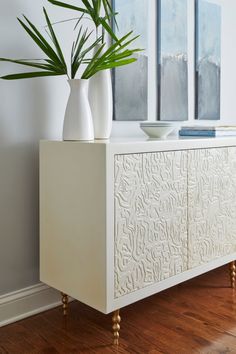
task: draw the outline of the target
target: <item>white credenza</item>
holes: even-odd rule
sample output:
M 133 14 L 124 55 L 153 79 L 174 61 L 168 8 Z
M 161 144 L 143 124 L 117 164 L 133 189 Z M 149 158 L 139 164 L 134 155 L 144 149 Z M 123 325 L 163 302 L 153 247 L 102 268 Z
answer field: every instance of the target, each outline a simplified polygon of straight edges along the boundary
M 41 281 L 106 314 L 172 286 L 227 263 L 236 260 L 236 138 L 202 139 L 180 139 L 174 138 L 169 140 L 149 141 L 134 139 L 93 142 L 64 142 L 42 141 L 40 149 L 40 273 Z M 232 284 L 235 285 L 235 264 L 232 263 Z M 119 327 L 118 313 L 114 320 L 116 332 Z

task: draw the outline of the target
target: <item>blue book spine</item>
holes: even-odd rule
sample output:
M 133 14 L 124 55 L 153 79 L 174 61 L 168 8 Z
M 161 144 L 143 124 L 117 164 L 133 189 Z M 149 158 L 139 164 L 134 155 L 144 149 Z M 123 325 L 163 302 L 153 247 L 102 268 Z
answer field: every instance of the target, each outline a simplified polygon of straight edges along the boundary
M 182 136 L 193 136 L 210 137 L 216 137 L 216 133 L 215 130 L 204 130 L 206 131 L 200 130 L 194 130 L 186 129 L 182 129 L 179 131 L 179 135 Z

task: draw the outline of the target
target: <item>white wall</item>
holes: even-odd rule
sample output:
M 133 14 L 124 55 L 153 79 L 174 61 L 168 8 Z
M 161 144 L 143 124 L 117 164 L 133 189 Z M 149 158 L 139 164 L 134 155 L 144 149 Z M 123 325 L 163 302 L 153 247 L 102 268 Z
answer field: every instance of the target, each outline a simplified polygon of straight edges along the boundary
M 38 144 L 40 139 L 61 139 L 63 116 L 68 93 L 67 84 L 65 78 L 43 78 L 38 79 L 8 82 L 0 80 L 0 295 L 38 282 Z M 1 0 L 0 25 L 0 57 L 28 57 L 37 58 L 41 55 L 16 21 L 16 17 L 23 13 L 41 28 L 44 24 L 41 6 L 46 5 L 55 20 L 62 20 L 66 15 L 64 10 L 48 5 L 46 0 Z M 236 23 L 235 19 L 236 7 L 236 1 L 230 0 L 222 0 L 223 17 L 222 34 L 222 121 L 236 123 L 236 98 L 235 94 L 236 76 L 236 48 L 235 44 L 236 32 Z M 113 134 L 141 134 L 138 128 L 138 123 L 124 123 L 116 122 L 114 125 Z M 68 39 L 68 28 L 59 24 L 58 29 L 65 49 L 71 45 Z M 17 71 L 13 64 L 0 63 L 0 75 Z M 155 74 L 155 47 L 156 39 L 152 35 L 151 42 L 153 47 L 151 54 L 153 69 L 150 75 L 152 81 Z M 191 119 L 193 119 L 193 101 L 194 97 L 192 76 L 190 75 L 190 108 Z M 194 45 L 190 38 L 193 38 L 194 18 L 190 13 L 189 25 L 190 47 Z M 155 110 L 155 86 L 153 80 L 151 87 L 151 100 Z M 190 74 L 193 69 L 193 52 L 190 61 Z M 150 27 L 153 34 L 156 24 L 152 23 Z M 155 0 L 148 0 L 151 6 L 155 6 Z M 67 12 L 70 18 L 71 13 Z
M 38 145 L 40 139 L 61 139 L 63 116 L 68 93 L 67 81 L 63 78 L 43 78 L 39 79 L 16 81 L 0 81 L 0 295 L 18 289 L 23 288 L 38 282 Z M 32 41 L 25 33 L 15 18 L 23 13 L 41 28 L 44 24 L 42 7 L 47 1 L 39 0 L 35 1 L 29 0 L 1 0 L 0 23 L 0 57 L 23 58 L 41 58 L 42 54 L 37 49 Z M 13 64 L 0 63 L 0 74 L 13 73 L 20 69 Z M 59 20 L 65 17 L 63 10 L 49 5 L 47 8 L 54 18 Z M 66 32 L 63 25 L 63 32 L 60 24 L 59 29 L 63 38 L 64 46 L 68 46 L 66 38 Z

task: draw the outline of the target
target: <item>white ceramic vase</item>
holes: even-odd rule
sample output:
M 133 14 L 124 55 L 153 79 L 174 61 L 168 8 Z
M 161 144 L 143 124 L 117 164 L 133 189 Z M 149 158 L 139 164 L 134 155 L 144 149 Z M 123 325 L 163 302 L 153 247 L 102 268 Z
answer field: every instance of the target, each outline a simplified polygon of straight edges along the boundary
M 95 139 L 109 139 L 111 134 L 112 127 L 113 111 L 113 100 L 112 87 L 111 70 L 105 70 L 99 72 L 92 77 L 91 77 L 89 85 L 89 100 L 91 108 L 93 119 L 94 129 L 94 133 Z
M 70 94 L 67 105 L 65 113 L 63 132 L 63 140 L 68 141 L 87 141 L 94 140 L 94 132 L 92 115 L 88 97 L 88 90 L 89 80 L 79 79 L 68 80 L 70 87 Z

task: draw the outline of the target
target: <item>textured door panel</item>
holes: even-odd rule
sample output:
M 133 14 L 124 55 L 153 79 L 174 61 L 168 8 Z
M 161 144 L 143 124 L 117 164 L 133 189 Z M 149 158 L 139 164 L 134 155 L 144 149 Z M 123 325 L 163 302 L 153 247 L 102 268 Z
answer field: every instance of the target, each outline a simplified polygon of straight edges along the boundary
M 189 269 L 210 261 L 219 257 L 227 255 L 236 251 L 236 147 L 230 148 L 222 148 L 206 149 L 189 151 L 188 160 L 188 194 L 189 216 Z
M 123 155 L 116 155 L 115 160 L 115 265 L 115 298 L 128 294 L 187 270 L 187 156 L 188 152 L 176 152 L 150 153 Z

